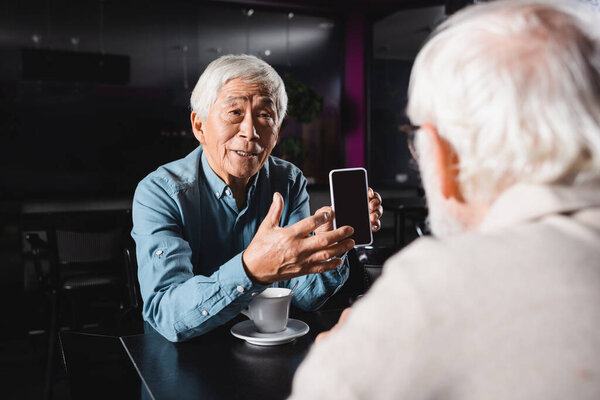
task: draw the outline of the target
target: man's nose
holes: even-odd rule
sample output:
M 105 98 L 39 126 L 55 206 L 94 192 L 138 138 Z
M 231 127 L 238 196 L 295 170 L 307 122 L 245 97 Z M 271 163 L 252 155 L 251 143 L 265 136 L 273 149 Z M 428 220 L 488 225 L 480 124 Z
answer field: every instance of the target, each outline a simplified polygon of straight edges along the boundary
M 259 138 L 259 136 L 255 128 L 252 112 L 246 112 L 243 120 L 240 126 L 239 135 L 249 140 L 255 140 Z

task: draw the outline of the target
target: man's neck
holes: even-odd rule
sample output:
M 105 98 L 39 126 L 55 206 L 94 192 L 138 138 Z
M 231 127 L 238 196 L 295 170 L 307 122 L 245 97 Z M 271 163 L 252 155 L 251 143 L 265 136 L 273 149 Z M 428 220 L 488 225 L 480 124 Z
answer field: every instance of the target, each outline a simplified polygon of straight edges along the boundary
M 218 173 L 212 165 L 212 161 L 209 155 L 205 152 L 207 161 L 209 166 L 216 175 L 226 183 L 229 188 L 230 188 L 235 199 L 238 210 L 243 209 L 246 204 L 246 200 L 249 183 L 254 177 L 240 179 L 230 175 L 223 173 Z
M 247 193 L 249 184 L 249 179 L 245 183 L 241 182 L 231 182 L 227 184 L 231 189 L 234 197 L 236 201 L 236 203 L 238 210 L 242 210 L 246 204 Z
M 447 200 L 450 205 L 451 209 L 453 209 L 455 213 L 454 214 L 458 219 L 462 225 L 464 225 L 467 230 L 476 230 L 483 220 L 489 209 L 489 205 L 480 203 L 467 203 L 463 201 L 458 201 L 453 198 Z

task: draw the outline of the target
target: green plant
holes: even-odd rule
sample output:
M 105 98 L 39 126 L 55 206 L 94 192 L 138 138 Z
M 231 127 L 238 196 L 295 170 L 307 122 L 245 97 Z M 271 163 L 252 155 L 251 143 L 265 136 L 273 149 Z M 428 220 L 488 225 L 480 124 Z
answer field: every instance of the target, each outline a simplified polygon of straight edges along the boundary
M 291 162 L 297 166 L 301 168 L 304 161 L 306 157 L 306 152 L 303 144 L 301 139 L 291 135 L 289 135 L 279 140 L 276 149 L 276 153 L 279 157 L 283 159 Z
M 318 117 L 322 110 L 323 104 L 323 98 L 315 90 L 304 83 L 288 74 L 284 78 L 287 93 L 288 95 L 288 109 L 287 114 L 296 118 L 297 121 L 301 123 L 307 123 L 312 121 Z

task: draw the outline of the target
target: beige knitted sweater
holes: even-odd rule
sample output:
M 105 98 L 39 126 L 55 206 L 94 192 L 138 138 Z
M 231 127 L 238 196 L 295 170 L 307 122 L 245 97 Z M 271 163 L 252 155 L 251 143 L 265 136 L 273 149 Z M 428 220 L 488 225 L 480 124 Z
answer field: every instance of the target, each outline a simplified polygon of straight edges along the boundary
M 295 375 L 291 399 L 515 399 L 532 400 L 600 399 L 600 181 L 575 188 L 560 186 L 516 186 L 504 193 L 493 205 L 478 231 L 443 240 L 428 238 L 417 241 L 387 261 L 382 276 L 365 297 L 358 302 L 338 331 L 313 346 Z

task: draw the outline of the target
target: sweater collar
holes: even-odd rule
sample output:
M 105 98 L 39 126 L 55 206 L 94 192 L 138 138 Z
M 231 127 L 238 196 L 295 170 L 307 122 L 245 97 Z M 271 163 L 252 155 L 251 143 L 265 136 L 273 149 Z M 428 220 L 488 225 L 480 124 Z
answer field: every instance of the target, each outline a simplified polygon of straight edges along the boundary
M 585 183 L 576 185 L 546 185 L 518 184 L 508 189 L 495 200 L 481 223 L 478 230 L 484 232 L 500 227 L 508 226 L 539 219 L 551 214 L 566 214 L 593 207 L 600 207 L 600 180 L 592 180 Z

